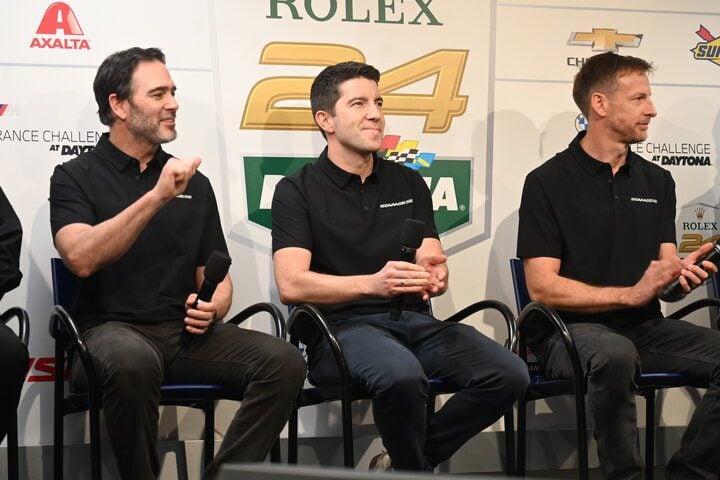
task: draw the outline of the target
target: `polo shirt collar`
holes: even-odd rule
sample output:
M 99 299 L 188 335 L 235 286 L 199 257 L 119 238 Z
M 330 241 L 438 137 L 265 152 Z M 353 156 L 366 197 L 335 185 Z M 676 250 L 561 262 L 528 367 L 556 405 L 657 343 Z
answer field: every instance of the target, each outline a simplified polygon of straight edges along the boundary
M 587 131 L 580 131 L 569 145 L 569 149 L 573 156 L 581 167 L 591 176 L 598 174 L 607 164 L 596 159 L 585 152 L 580 143 L 581 139 L 586 135 Z M 620 168 L 619 172 L 627 172 L 627 175 L 630 175 L 631 168 L 634 153 L 628 147 L 628 151 L 625 164 Z
M 350 180 L 354 177 L 358 177 L 357 175 L 344 170 L 330 160 L 327 153 L 328 148 L 326 147 L 319 156 L 317 164 L 322 170 L 337 186 L 341 188 L 345 187 Z M 373 152 L 373 167 L 371 175 L 369 177 L 377 174 L 380 163 L 376 154 Z
M 115 146 L 109 139 L 109 133 L 105 132 L 101 136 L 95 148 L 95 150 L 108 160 L 111 165 L 119 171 L 123 171 L 130 163 L 138 160 L 127 154 Z M 162 168 L 171 155 L 163 151 L 159 146 L 150 164 L 151 165 L 157 165 Z

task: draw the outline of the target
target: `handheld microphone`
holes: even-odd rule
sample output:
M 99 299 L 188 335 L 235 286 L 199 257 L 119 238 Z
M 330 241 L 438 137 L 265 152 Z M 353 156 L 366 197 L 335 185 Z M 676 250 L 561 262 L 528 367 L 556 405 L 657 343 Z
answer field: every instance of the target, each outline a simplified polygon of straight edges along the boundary
M 667 302 L 674 302 L 683 298 L 687 294 L 683 291 L 679 277 L 665 287 L 664 287 L 658 298 Z M 694 265 L 702 267 L 702 261 L 709 261 L 717 265 L 720 263 L 720 246 L 717 241 L 714 244 L 712 249 L 696 261 Z
M 421 221 L 413 219 L 406 219 L 401 234 L 401 260 L 410 263 L 415 263 L 415 257 L 417 249 L 421 246 L 424 236 L 425 223 Z M 399 294 L 391 300 L 390 319 L 397 321 L 403 309 L 405 300 L 405 294 Z
M 215 250 L 210 255 L 206 263 L 204 273 L 204 279 L 192 309 L 197 309 L 199 302 L 204 301 L 210 301 L 219 283 L 223 281 L 229 270 L 231 259 L 226 253 Z M 194 337 L 183 328 L 181 339 L 181 347 L 185 348 Z

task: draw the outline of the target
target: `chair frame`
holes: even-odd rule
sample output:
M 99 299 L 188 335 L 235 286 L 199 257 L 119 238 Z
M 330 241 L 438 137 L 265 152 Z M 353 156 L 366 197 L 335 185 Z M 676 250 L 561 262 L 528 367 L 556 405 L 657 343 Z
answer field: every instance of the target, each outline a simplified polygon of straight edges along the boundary
M 555 332 L 559 333 L 570 358 L 573 371 L 573 379 L 545 380 L 530 385 L 525 395 L 518 401 L 518 419 L 517 472 L 518 476 L 524 476 L 526 467 L 526 406 L 528 401 L 555 396 L 571 394 L 575 396 L 578 455 L 578 476 L 582 479 L 589 478 L 585 397 L 587 383 L 574 342 L 566 325 L 555 310 L 539 302 L 526 302 L 530 297 L 526 287 L 522 260 L 515 258 L 510 261 L 517 306 L 519 313 L 517 322 L 518 340 L 516 351 L 527 362 L 527 352 L 524 328 L 530 318 L 537 318 L 538 314 L 550 322 Z M 647 372 L 640 375 L 636 394 L 646 400 L 645 465 L 645 479 L 652 480 L 654 465 L 655 405 L 657 390 L 666 388 L 683 387 L 707 388 L 707 383 L 699 384 L 691 382 L 684 374 L 677 372 Z M 704 307 L 720 308 L 720 298 L 707 298 L 698 300 L 667 316 L 667 318 L 680 319 Z
M 19 476 L 19 454 L 18 425 L 17 410 L 11 417 L 8 425 L 7 440 L 7 456 L 8 480 L 18 480 Z M 27 349 L 29 342 L 29 317 L 26 311 L 20 307 L 11 307 L 0 315 L 0 322 L 7 324 L 11 319 L 16 318 L 18 322 L 18 330 L 17 335 L 23 344 Z
M 58 257 L 51 260 L 55 301 L 56 305 L 51 310 L 49 326 L 50 335 L 55 339 L 55 355 L 56 375 L 54 385 L 54 437 L 53 473 L 56 480 L 63 478 L 64 424 L 63 420 L 66 415 L 88 411 L 90 420 L 91 478 L 101 480 L 100 412 L 102 407 L 102 390 L 98 382 L 90 355 L 76 323 L 66 309 L 74 299 L 67 298 L 70 291 L 61 293 L 57 291 L 62 282 L 76 279 Z M 201 410 L 204 415 L 203 444 L 203 465 L 205 469 L 214 458 L 214 446 L 215 402 L 219 400 L 242 401 L 244 391 L 212 384 L 163 384 L 161 388 L 161 405 L 183 406 Z M 286 338 L 284 317 L 280 309 L 272 303 L 261 302 L 251 305 L 227 321 L 239 326 L 242 322 L 258 313 L 264 312 L 269 314 L 272 320 L 275 335 L 282 340 Z M 87 376 L 88 386 L 87 392 L 65 394 L 66 352 L 71 350 L 78 356 Z M 270 457 L 275 463 L 280 461 L 279 443 L 275 443 Z
M 345 467 L 351 468 L 355 467 L 354 455 L 352 413 L 352 401 L 372 398 L 369 394 L 352 383 L 348 367 L 339 342 L 335 336 L 332 326 L 315 305 L 308 303 L 301 303 L 292 308 L 287 323 L 287 328 L 290 335 L 290 342 L 297 347 L 300 342 L 293 333 L 293 327 L 299 318 L 307 318 L 321 332 L 322 336 L 329 344 L 340 375 L 340 385 L 304 387 L 296 407 L 289 420 L 288 449 L 288 464 L 296 464 L 298 453 L 298 412 L 300 408 L 337 400 L 341 401 L 341 414 L 343 449 L 343 462 Z M 514 344 L 516 336 L 516 325 L 513 313 L 504 303 L 493 300 L 483 300 L 470 305 L 446 319 L 445 322 L 458 322 L 475 313 L 485 310 L 495 310 L 501 314 L 506 323 L 508 335 L 505 345 L 508 349 Z M 514 422 L 512 408 L 504 415 L 505 429 L 506 470 L 508 475 L 515 474 L 515 457 Z M 427 405 L 427 419 L 431 418 L 435 411 L 435 399 L 438 394 L 453 393 L 457 390 L 448 389 L 439 379 L 429 379 L 430 389 Z

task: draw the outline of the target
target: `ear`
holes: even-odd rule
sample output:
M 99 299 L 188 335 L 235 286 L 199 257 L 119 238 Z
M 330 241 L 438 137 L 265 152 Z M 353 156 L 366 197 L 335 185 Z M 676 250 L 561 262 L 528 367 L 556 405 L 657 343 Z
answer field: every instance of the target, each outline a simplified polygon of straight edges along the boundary
M 108 98 L 110 107 L 114 115 L 119 119 L 123 121 L 127 119 L 128 113 L 127 114 L 128 103 L 127 101 L 119 99 L 116 93 L 112 93 Z
M 591 96 L 589 108 L 593 113 L 600 118 L 604 118 L 608 114 L 609 100 L 606 94 L 598 92 L 594 92 Z
M 334 134 L 334 119 L 332 115 L 325 111 L 320 110 L 316 112 L 315 116 L 315 120 L 318 126 L 327 134 Z

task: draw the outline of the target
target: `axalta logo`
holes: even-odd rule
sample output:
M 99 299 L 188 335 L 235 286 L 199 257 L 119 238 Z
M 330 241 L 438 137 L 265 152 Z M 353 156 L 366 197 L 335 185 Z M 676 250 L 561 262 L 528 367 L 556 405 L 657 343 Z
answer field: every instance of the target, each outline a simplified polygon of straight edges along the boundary
M 705 41 L 697 44 L 694 48 L 689 51 L 693 52 L 695 60 L 706 60 L 720 66 L 720 37 L 714 37 L 707 28 L 702 25 L 701 24 L 699 30 L 695 33 Z
M 420 170 L 421 175 L 431 191 L 435 215 L 435 221 L 440 234 L 470 223 L 470 185 L 472 159 L 437 159 L 435 153 L 421 152 L 418 148 L 418 140 L 399 141 L 400 136 L 386 136 L 383 143 L 383 149 L 378 153 L 382 157 L 402 163 L 409 168 Z M 316 161 L 314 157 L 244 157 L 248 214 L 249 221 L 271 229 L 271 203 L 277 183 L 285 176 L 291 174 L 306 164 Z
M 720 236 L 718 233 L 718 207 L 716 206 L 704 203 L 696 203 L 686 206 L 681 209 L 678 221 L 678 229 L 681 236 L 678 243 L 678 252 L 687 254 L 693 252 L 703 244 L 709 242 L 714 242 L 720 240 Z
M 89 41 L 84 38 L 84 33 L 74 12 L 70 6 L 63 2 L 55 2 L 48 7 L 45 12 L 36 32 L 36 36 L 31 41 L 30 48 L 41 48 L 75 50 L 90 50 Z

